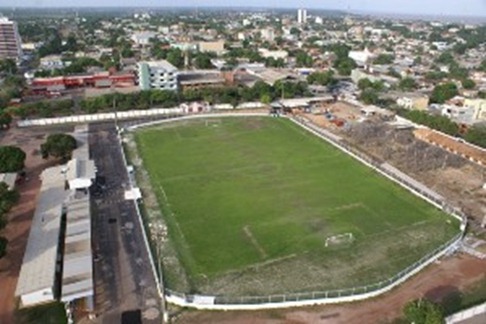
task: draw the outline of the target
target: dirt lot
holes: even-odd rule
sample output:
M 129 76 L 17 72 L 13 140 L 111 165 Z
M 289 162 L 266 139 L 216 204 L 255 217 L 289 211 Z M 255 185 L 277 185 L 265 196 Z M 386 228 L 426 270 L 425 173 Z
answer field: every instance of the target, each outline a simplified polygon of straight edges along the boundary
M 387 323 L 400 316 L 402 307 L 410 300 L 421 297 L 426 297 L 438 302 L 450 294 L 460 291 L 485 277 L 486 260 L 480 260 L 461 254 L 432 265 L 402 285 L 384 296 L 362 302 L 337 305 L 319 306 L 282 310 L 257 311 L 253 312 L 216 312 L 184 311 L 173 318 L 175 323 L 239 323 L 243 324 L 250 323 L 284 323 L 288 324 L 305 323 L 323 323 L 327 324 L 356 323 L 362 324 L 369 323 Z
M 22 148 L 27 154 L 26 165 L 26 172 L 28 180 L 19 184 L 17 188 L 20 193 L 20 200 L 9 213 L 8 218 L 9 222 L 1 234 L 8 239 L 7 255 L 0 260 L 0 324 L 8 324 L 14 322 L 13 318 L 16 307 L 16 301 L 14 295 L 30 228 L 32 218 L 35 207 L 35 202 L 40 186 L 40 181 L 39 177 L 40 173 L 49 163 L 42 159 L 39 154 L 34 154 L 43 140 L 43 135 L 40 131 L 35 132 L 16 129 L 12 129 L 7 132 L 0 133 L 0 145 L 16 145 Z

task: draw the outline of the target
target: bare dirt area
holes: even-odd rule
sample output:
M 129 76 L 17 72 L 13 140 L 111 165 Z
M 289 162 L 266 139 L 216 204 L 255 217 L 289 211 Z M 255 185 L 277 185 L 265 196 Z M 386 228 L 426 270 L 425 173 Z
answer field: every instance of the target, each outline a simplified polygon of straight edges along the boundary
M 469 216 L 472 225 L 478 225 L 486 213 L 486 190 L 482 188 L 486 180 L 486 168 L 470 161 L 460 156 L 416 138 L 411 129 L 396 129 L 381 121 L 349 122 L 344 128 L 327 127 L 324 116 L 312 116 L 311 120 L 320 126 L 329 128 L 333 132 L 342 136 L 353 146 L 378 160 L 386 161 L 424 184 L 448 199 L 451 205 L 458 207 Z M 320 124 L 315 120 L 321 120 Z
M 1 234 L 8 239 L 7 254 L 4 258 L 0 259 L 0 324 L 8 324 L 14 322 L 14 314 L 17 304 L 14 295 L 25 249 L 30 230 L 31 222 L 35 208 L 36 198 L 41 184 L 39 176 L 43 169 L 53 163 L 43 160 L 37 151 L 44 138 L 43 132 L 12 128 L 5 132 L 0 133 L 0 145 L 15 145 L 20 147 L 25 151 L 27 156 L 25 164 L 26 178 L 24 181 L 18 184 L 17 189 L 20 194 L 20 200 L 9 213 L 8 218 L 8 224 Z
M 356 323 L 387 323 L 400 316 L 403 306 L 410 300 L 421 297 L 426 297 L 438 302 L 453 293 L 467 289 L 476 282 L 485 278 L 486 260 L 480 260 L 464 254 L 459 254 L 432 265 L 402 285 L 384 296 L 360 302 L 336 305 L 317 306 L 311 307 L 279 310 L 257 311 L 206 312 L 200 311 L 185 311 L 174 316 L 174 323 L 255 323 L 284 323 L 288 324 L 301 323 L 323 323 L 327 324 Z

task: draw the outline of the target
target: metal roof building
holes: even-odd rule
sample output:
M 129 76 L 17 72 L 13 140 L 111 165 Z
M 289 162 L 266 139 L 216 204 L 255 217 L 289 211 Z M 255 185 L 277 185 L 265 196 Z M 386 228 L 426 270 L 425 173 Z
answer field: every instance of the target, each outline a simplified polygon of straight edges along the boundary
M 67 207 L 67 213 L 64 250 L 61 298 L 62 301 L 67 302 L 81 298 L 93 296 L 94 292 L 93 287 L 93 272 L 91 242 L 91 228 L 89 195 L 81 192 L 76 192 L 74 197 Z
M 78 142 L 78 148 L 73 153 L 74 159 L 65 165 L 48 168 L 41 175 L 42 183 L 32 224 L 15 295 L 21 298 L 21 307 L 30 306 L 60 300 L 64 302 L 69 302 L 82 298 L 87 298 L 87 306 L 92 308 L 92 298 L 94 294 L 93 281 L 93 271 L 91 243 L 91 227 L 90 200 L 88 188 L 94 178 L 96 170 L 93 161 L 89 159 L 87 128 L 77 128 L 74 134 Z M 72 187 L 70 182 L 74 180 L 87 180 L 85 185 Z M 66 188 L 66 183 L 70 183 L 70 188 Z
M 63 212 L 63 204 L 67 196 L 65 189 L 65 182 L 62 165 L 46 169 L 41 175 L 42 184 L 38 198 L 36 210 L 33 218 L 28 241 L 18 281 L 15 295 L 21 298 L 22 306 L 28 306 L 45 302 L 54 301 L 57 287 L 56 280 L 56 276 L 58 268 L 58 247 L 61 228 L 61 220 Z

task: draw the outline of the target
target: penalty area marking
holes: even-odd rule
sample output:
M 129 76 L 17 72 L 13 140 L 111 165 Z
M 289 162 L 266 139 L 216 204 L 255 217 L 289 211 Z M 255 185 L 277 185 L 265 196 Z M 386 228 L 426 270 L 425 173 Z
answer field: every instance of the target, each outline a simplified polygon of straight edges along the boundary
M 251 232 L 249 225 L 247 225 L 243 227 L 243 230 L 245 234 L 255 248 L 259 253 L 261 258 L 264 259 L 268 256 L 266 252 L 258 242 Z

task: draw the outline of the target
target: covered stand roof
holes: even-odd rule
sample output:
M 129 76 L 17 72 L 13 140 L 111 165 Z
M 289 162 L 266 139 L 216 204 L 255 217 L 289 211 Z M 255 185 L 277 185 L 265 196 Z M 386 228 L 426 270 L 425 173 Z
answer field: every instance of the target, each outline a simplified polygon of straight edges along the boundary
M 59 237 L 61 225 L 61 218 L 63 211 L 63 203 L 68 195 L 65 189 L 65 180 L 62 166 L 47 168 L 41 175 L 42 184 L 37 201 L 37 206 L 33 219 L 28 241 L 18 281 L 15 295 L 18 296 L 46 289 L 53 289 L 55 285 L 55 278 L 57 257 Z

